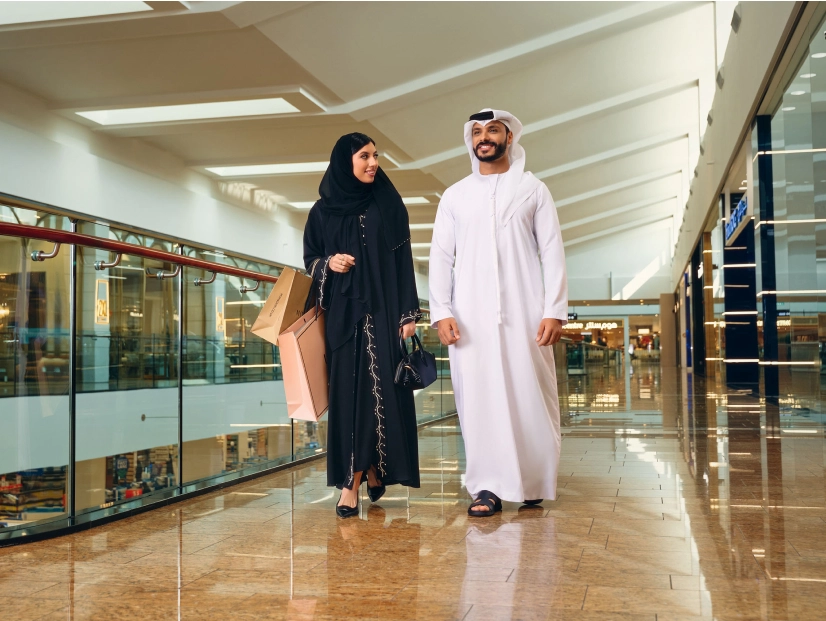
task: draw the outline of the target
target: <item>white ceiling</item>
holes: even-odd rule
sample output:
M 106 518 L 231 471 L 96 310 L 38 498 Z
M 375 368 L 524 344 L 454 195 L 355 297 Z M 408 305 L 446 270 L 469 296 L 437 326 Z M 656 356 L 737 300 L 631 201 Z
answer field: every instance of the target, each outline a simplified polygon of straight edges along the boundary
M 661 254 L 661 244 L 646 245 L 646 235 L 669 236 L 680 221 L 715 86 L 717 28 L 714 3 L 592 2 L 146 2 L 152 11 L 0 26 L 0 80 L 42 98 L 56 112 L 111 136 L 138 138 L 164 150 L 222 184 L 206 167 L 325 160 L 338 136 L 355 130 L 367 133 L 400 165 L 383 164 L 403 195 L 430 197 L 431 205 L 409 207 L 413 223 L 433 222 L 439 193 L 470 172 L 468 157 L 462 138 L 462 126 L 468 115 L 485 107 L 508 109 L 524 122 L 528 168 L 547 183 L 557 203 L 568 255 L 593 254 L 593 274 L 570 274 L 571 278 L 620 277 L 619 288 Z M 279 116 L 100 127 L 77 115 L 76 111 L 282 97 L 302 112 Z M 231 179 L 267 191 L 281 206 L 315 200 L 320 173 Z M 612 269 L 603 250 L 627 238 L 629 253 Z M 429 242 L 430 230 L 414 231 L 415 243 Z M 4 12 L 20 2 L 0 2 L 0 23 Z

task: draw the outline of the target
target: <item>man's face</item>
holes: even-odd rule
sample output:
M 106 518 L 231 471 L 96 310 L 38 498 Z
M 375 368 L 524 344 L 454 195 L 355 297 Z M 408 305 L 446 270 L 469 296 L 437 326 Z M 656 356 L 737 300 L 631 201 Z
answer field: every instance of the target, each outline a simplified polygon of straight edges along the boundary
M 511 144 L 513 136 L 502 122 L 498 121 L 490 121 L 484 126 L 479 123 L 475 124 L 472 129 L 472 133 L 473 149 L 476 156 L 481 162 L 490 162 L 495 161 L 506 155 L 508 147 Z

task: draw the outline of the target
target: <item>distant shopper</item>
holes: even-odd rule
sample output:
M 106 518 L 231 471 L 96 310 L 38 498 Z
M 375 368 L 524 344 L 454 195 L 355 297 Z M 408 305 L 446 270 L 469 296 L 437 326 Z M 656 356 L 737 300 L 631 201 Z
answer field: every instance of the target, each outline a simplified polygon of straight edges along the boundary
M 421 314 L 415 282 L 407 207 L 378 162 L 379 155 L 374 141 L 362 133 L 343 135 L 336 143 L 319 190 L 321 198 L 311 209 L 304 235 L 304 263 L 316 286 L 321 306 L 325 309 L 330 393 L 327 459 L 328 484 L 343 490 L 335 511 L 341 518 L 358 514 L 358 487 L 366 473 L 369 496 L 374 503 L 384 494 L 386 485 L 397 484 L 420 487 L 416 415 L 412 391 L 394 384 L 395 369 L 401 358 L 399 337 L 412 337 Z
M 449 351 L 454 391 L 463 434 L 467 462 L 466 487 L 474 499 L 467 512 L 472 516 L 490 516 L 502 509 L 501 500 L 538 504 L 544 498 L 555 499 L 561 440 L 557 386 L 552 345 L 559 340 L 567 317 L 567 285 L 564 251 L 556 209 L 548 188 L 525 169 L 525 150 L 518 144 L 523 125 L 509 112 L 488 109 L 471 116 L 463 129 L 472 164 L 472 174 L 446 190 L 437 211 L 430 258 L 430 306 L 432 322 Z

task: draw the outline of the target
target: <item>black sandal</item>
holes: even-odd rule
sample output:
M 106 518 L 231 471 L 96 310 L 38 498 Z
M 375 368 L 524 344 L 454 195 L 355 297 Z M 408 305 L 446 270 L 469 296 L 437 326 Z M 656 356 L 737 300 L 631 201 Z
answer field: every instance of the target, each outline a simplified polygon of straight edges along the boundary
M 522 504 L 530 506 L 535 506 L 540 504 L 542 503 L 544 499 L 536 499 L 534 500 L 524 500 Z
M 489 517 L 502 510 L 502 502 L 496 495 L 491 492 L 486 490 L 481 490 L 474 501 L 468 508 L 468 515 L 472 517 Z M 473 511 L 473 507 L 479 507 L 484 506 L 488 508 L 488 511 Z

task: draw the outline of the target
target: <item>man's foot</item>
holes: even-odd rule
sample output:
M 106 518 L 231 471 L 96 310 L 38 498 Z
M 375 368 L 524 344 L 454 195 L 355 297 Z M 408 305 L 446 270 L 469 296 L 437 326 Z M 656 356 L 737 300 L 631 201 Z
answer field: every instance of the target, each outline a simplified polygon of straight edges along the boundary
M 473 503 L 468 507 L 468 515 L 474 517 L 489 517 L 502 510 L 502 505 L 501 501 L 496 495 L 489 491 L 484 490 L 480 491 Z
M 530 506 L 534 506 L 538 505 L 542 503 L 544 499 L 535 499 L 533 500 L 525 500 L 524 499 L 523 504 Z

